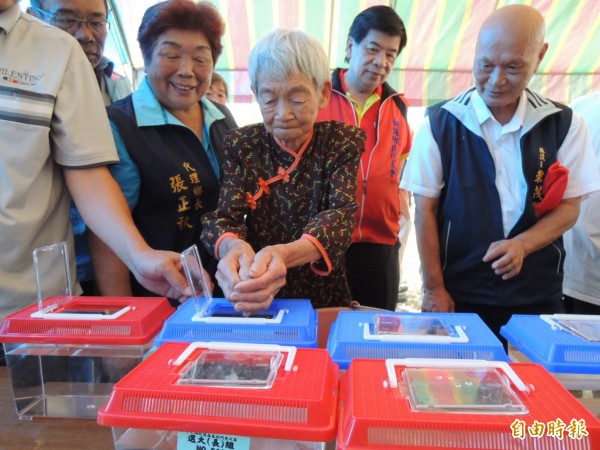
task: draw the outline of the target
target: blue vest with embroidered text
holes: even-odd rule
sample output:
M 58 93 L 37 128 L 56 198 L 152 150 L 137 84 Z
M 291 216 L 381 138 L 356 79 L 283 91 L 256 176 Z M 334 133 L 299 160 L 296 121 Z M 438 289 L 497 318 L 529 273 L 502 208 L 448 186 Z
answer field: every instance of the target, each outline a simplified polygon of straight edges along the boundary
M 483 263 L 482 259 L 491 243 L 505 238 L 503 228 L 500 200 L 495 183 L 496 172 L 492 157 L 484 139 L 471 131 L 455 116 L 443 107 L 443 103 L 430 107 L 429 116 L 432 133 L 439 147 L 442 163 L 444 186 L 439 199 L 438 224 L 443 275 L 446 288 L 455 301 L 509 306 L 553 302 L 561 300 L 564 253 L 562 237 L 525 258 L 520 275 L 510 280 L 504 280 L 494 273 L 490 263 Z M 506 238 L 512 238 L 533 226 L 536 220 L 533 202 L 537 173 L 541 169 L 545 174 L 549 166 L 556 161 L 558 151 L 570 128 L 572 111 L 563 105 L 553 103 L 559 110 L 546 116 L 521 137 L 520 143 L 523 171 L 528 188 L 524 212 Z M 462 96 L 463 100 L 468 103 L 470 96 Z

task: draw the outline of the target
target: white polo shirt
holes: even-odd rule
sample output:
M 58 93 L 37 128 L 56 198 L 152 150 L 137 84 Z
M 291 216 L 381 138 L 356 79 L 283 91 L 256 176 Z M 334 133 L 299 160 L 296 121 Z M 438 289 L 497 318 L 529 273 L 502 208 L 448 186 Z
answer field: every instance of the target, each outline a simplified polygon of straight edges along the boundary
M 590 194 L 588 198 L 581 203 L 580 215 L 575 226 L 564 233 L 564 245 L 567 252 L 564 267 L 563 293 L 567 295 L 600 306 L 600 191 Z M 570 106 L 582 116 L 587 125 L 596 157 L 600 162 L 600 90 L 576 99 Z M 596 166 L 595 176 L 600 180 L 600 165 Z
M 61 166 L 81 168 L 107 164 L 118 160 L 106 113 L 94 73 L 78 42 L 69 35 L 22 12 L 17 4 L 0 14 L 0 156 L 0 318 L 36 301 L 36 285 L 31 252 L 34 248 L 62 241 L 69 241 L 72 270 L 74 266 L 72 239 L 69 216 L 69 194 L 67 190 Z M 56 284 L 45 288 L 50 292 L 61 284 L 61 266 L 58 262 L 43 278 Z

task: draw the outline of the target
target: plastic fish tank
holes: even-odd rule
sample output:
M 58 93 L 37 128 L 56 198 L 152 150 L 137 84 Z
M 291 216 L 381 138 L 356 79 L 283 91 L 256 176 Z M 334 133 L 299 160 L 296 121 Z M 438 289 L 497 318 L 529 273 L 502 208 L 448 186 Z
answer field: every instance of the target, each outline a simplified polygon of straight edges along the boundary
M 354 311 L 341 311 L 331 329 L 327 345 L 333 359 L 342 369 L 346 369 L 353 358 L 388 359 L 392 358 L 479 359 L 505 361 L 509 360 L 500 341 L 476 314 L 460 313 L 417 313 Z
M 173 310 L 166 298 L 121 298 L 72 296 L 68 271 L 65 270 L 64 292 L 46 298 L 43 279 L 45 262 L 57 260 L 49 254 L 58 254 L 58 260 L 64 259 L 66 268 L 66 244 L 60 243 L 34 250 L 34 264 L 38 281 L 38 302 L 6 317 L 0 325 L 0 340 L 3 344 L 6 357 L 6 362 L 18 417 L 24 419 L 39 417 L 95 418 L 98 410 L 106 401 L 115 383 L 138 364 L 153 345 L 155 337 Z
M 382 360 L 366 359 L 354 359 L 341 377 L 337 448 L 346 450 L 379 449 L 549 449 L 590 450 L 600 442 L 600 422 L 582 405 L 541 365 L 479 360 L 456 360 L 407 358 Z M 553 433 L 564 424 L 564 434 L 559 437 Z
M 598 417 L 600 417 L 600 316 L 584 315 L 554 314 L 556 315 L 513 315 L 507 324 L 501 328 L 501 333 L 508 341 L 509 356 L 515 361 L 540 363 L 576 397 Z
M 181 257 L 188 284 L 192 287 L 193 297 L 180 307 L 165 323 L 163 329 L 156 340 L 156 347 L 166 342 L 176 342 L 215 341 L 260 343 L 286 345 L 304 348 L 313 348 L 317 346 L 317 329 L 318 321 L 316 312 L 309 299 L 275 299 L 267 309 L 248 316 L 239 311 L 225 298 L 212 298 L 197 248 L 195 245 L 183 251 Z
M 280 345 L 219 342 L 201 343 L 184 343 L 166 342 L 116 385 L 107 404 L 99 411 L 98 424 L 112 427 L 116 449 L 180 449 L 191 443 L 202 445 L 212 442 L 214 448 L 275 449 L 313 450 L 331 448 L 336 428 L 338 368 L 324 349 L 304 349 Z

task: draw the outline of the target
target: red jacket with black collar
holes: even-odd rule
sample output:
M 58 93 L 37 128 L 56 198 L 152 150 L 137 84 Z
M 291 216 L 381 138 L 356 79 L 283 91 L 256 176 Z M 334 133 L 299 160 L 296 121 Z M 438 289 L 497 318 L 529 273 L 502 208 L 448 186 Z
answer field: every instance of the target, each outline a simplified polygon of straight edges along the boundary
M 362 155 L 357 177 L 357 200 L 359 204 L 352 241 L 394 245 L 398 241 L 399 221 L 401 215 L 399 182 L 404 161 L 408 155 L 411 145 L 411 136 L 407 121 L 407 102 L 403 96 L 392 89 L 388 84 L 384 83 L 375 127 L 376 131 L 376 139 L 366 139 L 371 143 Z M 340 69 L 336 69 L 332 75 L 333 90 L 329 104 L 325 109 L 319 111 L 317 121 L 335 120 L 358 126 L 358 118 L 352 103 L 344 93 L 340 77 Z

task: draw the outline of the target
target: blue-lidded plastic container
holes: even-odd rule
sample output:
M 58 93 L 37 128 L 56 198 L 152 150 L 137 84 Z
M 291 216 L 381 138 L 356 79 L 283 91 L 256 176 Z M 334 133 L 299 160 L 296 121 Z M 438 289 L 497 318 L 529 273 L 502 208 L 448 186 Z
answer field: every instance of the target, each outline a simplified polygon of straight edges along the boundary
M 513 315 L 507 324 L 502 327 L 500 332 L 508 341 L 509 356 L 513 361 L 524 362 L 532 361 L 543 365 L 562 385 L 568 389 L 594 414 L 600 417 L 600 316 L 556 314 L 554 315 Z
M 162 330 L 156 340 L 156 346 L 160 346 L 165 342 L 186 342 L 205 341 L 274 344 L 304 348 L 317 348 L 317 315 L 310 301 L 306 299 L 275 299 L 269 308 L 251 316 L 244 317 L 241 312 L 236 311 L 231 303 L 223 298 L 212 298 L 206 309 L 199 313 L 195 302 L 191 300 L 182 305 L 165 323 Z
M 531 361 L 542 364 L 549 371 L 555 374 L 585 374 L 598 376 L 600 383 L 600 316 L 558 314 L 554 315 L 513 315 L 507 324 L 502 327 L 500 332 L 511 345 L 511 359 L 519 360 L 523 357 L 516 353 L 519 352 Z
M 403 358 L 470 359 L 510 361 L 500 341 L 476 314 L 466 313 L 421 313 L 354 311 L 342 311 L 332 326 L 328 340 L 327 347 L 334 361 L 343 369 L 347 369 L 352 358 L 385 359 Z
M 501 328 L 501 334 L 508 340 L 511 359 L 524 362 L 531 361 L 542 364 L 548 370 L 554 374 L 577 374 L 594 375 L 598 377 L 600 384 L 600 316 L 556 314 L 554 315 L 513 315 L 507 324 Z

